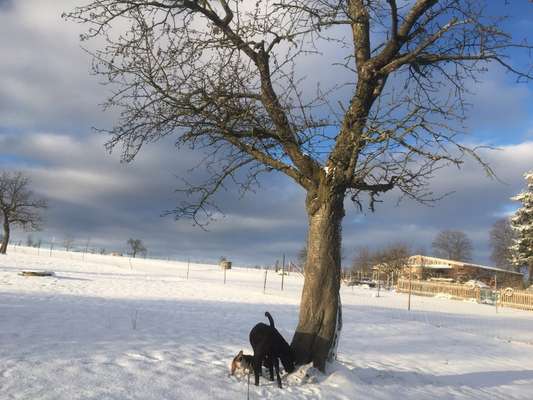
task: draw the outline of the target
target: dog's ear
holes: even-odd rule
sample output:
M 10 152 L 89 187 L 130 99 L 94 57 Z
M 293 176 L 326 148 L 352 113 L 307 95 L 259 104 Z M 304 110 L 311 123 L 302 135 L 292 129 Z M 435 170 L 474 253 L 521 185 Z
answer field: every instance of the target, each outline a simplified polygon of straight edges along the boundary
M 242 357 L 243 353 L 243 350 L 239 350 L 241 351 L 237 354 L 237 357 Z

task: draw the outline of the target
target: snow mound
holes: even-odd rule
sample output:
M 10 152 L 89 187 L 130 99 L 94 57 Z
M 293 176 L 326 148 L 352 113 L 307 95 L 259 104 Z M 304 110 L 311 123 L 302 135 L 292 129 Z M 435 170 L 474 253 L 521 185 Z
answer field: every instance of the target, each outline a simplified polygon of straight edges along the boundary
M 56 274 L 52 271 L 39 271 L 29 270 L 25 270 L 18 273 L 22 276 L 33 277 L 52 277 Z
M 310 383 L 314 384 L 319 382 L 320 379 L 323 375 L 319 370 L 313 367 L 312 363 L 310 363 L 300 367 L 294 372 L 287 377 L 287 382 L 292 385 L 302 385 Z

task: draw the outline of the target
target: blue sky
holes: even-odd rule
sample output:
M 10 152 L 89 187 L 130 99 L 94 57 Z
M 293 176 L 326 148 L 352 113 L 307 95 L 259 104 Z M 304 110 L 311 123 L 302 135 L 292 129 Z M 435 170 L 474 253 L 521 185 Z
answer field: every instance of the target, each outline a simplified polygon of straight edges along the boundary
M 217 203 L 225 214 L 205 232 L 187 222 L 159 216 L 182 199 L 174 190 L 180 182 L 175 175 L 183 175 L 198 159 L 198 154 L 174 149 L 170 140 L 148 146 L 132 164 L 120 164 L 119 154 L 106 152 L 104 148 L 106 137 L 93 131 L 92 127 L 110 127 L 116 117 L 116 112 L 104 113 L 99 105 L 109 93 L 90 73 L 90 57 L 81 50 L 78 38 L 81 27 L 61 20 L 60 13 L 84 2 L 75 0 L 7 2 L 0 0 L 0 46 L 3 56 L 0 66 L 0 169 L 25 170 L 32 178 L 35 191 L 49 200 L 45 229 L 32 235 L 49 243 L 54 237 L 56 243 L 70 235 L 81 248 L 89 237 L 94 247 L 123 251 L 128 237 L 143 238 L 152 256 L 213 261 L 223 255 L 243 264 L 271 264 L 285 252 L 292 259 L 305 242 L 306 222 L 303 191 L 279 174 L 265 174 L 261 187 L 242 199 L 232 186 L 217 195 Z M 345 261 L 348 265 L 356 248 L 365 245 L 375 247 L 397 241 L 404 241 L 415 249 L 425 248 L 430 253 L 432 239 L 442 229 L 463 229 L 475 243 L 474 261 L 489 264 L 488 231 L 496 219 L 512 211 L 515 205 L 508 199 L 525 185 L 521 175 L 533 166 L 533 84 L 516 84 L 515 79 L 497 67 L 491 67 L 479 82 L 471 85 L 472 97 L 466 140 L 471 143 L 493 145 L 501 149 L 484 154 L 501 180 L 489 180 L 478 165 L 469 161 L 462 170 L 448 168 L 436 173 L 431 188 L 437 193 L 455 192 L 431 208 L 405 201 L 397 205 L 398 193 L 387 194 L 375 213 L 359 212 L 348 202 L 343 232 Z M 505 1 L 489 1 L 489 8 L 497 14 L 509 13 L 513 18 L 507 24 L 514 37 L 533 39 L 533 4 L 524 0 L 513 0 L 507 6 Z M 301 67 L 316 80 L 327 81 L 334 77 L 329 68 L 309 61 Z M 513 52 L 513 62 L 524 63 L 529 60 L 521 53 Z M 24 241 L 28 234 L 17 230 L 14 239 Z

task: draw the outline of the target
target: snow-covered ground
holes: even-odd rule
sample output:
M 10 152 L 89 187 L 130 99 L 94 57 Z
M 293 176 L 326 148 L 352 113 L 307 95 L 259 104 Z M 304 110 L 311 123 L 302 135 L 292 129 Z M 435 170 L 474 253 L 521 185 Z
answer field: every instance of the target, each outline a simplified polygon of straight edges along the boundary
M 82 255 L 42 251 L 40 256 L 25 254 L 20 249 L 0 258 L 0 399 L 66 399 L 247 399 L 247 380 L 228 376 L 228 363 L 241 348 L 249 353 L 248 332 L 255 323 L 265 320 L 263 311 L 270 310 L 281 333 L 289 340 L 296 325 L 302 276 L 286 276 L 284 292 L 280 290 L 281 276 L 268 272 L 266 293 L 263 293 L 264 271 L 235 268 L 227 272 L 227 283 L 223 284 L 223 273 L 217 266 L 193 264 L 186 280 L 187 263 L 133 260 L 131 267 L 128 258 L 96 256 L 80 259 Z M 384 291 L 378 299 L 375 289 L 342 288 L 344 327 L 339 350 L 339 359 L 328 376 L 321 376 L 301 369 L 285 379 L 282 391 L 265 379 L 259 387 L 250 386 L 250 399 L 533 399 L 533 313 L 507 309 L 495 311 L 494 307 L 439 298 L 412 297 L 412 312 L 406 310 L 407 296 Z M 56 271 L 54 277 L 22 277 L 17 272 L 28 269 Z

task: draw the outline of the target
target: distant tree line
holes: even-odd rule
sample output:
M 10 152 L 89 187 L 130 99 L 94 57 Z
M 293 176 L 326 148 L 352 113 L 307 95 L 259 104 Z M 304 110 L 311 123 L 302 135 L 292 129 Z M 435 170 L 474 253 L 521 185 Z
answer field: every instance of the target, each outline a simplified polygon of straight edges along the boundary
M 410 248 L 407 244 L 401 243 L 392 243 L 372 251 L 369 247 L 360 247 L 357 251 L 353 259 L 351 268 L 352 274 L 358 274 L 367 277 L 372 276 L 375 268 L 381 276 L 380 279 L 395 279 L 399 276 L 401 269 L 407 264 L 408 258 L 413 254 Z
M 514 271 L 518 270 L 520 266 L 529 266 L 528 262 L 533 259 L 533 253 L 523 258 L 521 263 L 516 251 L 522 233 L 523 241 L 529 240 L 533 242 L 532 234 L 527 235 L 522 232 L 528 232 L 533 225 L 533 206 L 526 207 L 523 214 L 530 212 L 532 216 L 524 216 L 499 219 L 493 224 L 489 233 L 489 243 L 491 251 L 490 259 L 493 265 L 499 268 Z M 409 255 L 414 254 L 407 245 L 400 243 L 384 245 L 374 250 L 367 246 L 358 248 L 352 262 L 351 270 L 367 275 L 372 274 L 372 268 L 379 264 L 385 267 L 389 272 L 399 270 Z M 438 233 L 432 242 L 432 249 L 431 256 L 457 261 L 472 262 L 473 242 L 462 230 L 443 230 Z M 299 259 L 305 260 L 306 247 L 299 252 Z M 529 199 L 530 197 L 522 193 L 520 199 Z M 425 256 L 425 250 L 415 252 Z M 523 221 L 521 225 L 518 221 Z

